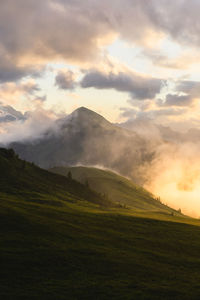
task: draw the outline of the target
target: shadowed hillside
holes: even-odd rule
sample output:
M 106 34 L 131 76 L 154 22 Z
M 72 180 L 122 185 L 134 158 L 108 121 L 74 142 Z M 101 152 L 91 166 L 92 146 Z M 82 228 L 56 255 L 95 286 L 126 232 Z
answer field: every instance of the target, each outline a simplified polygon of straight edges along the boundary
M 106 206 L 113 205 L 108 199 L 105 199 L 84 185 L 72 179 L 51 173 L 23 160 L 20 160 L 13 150 L 9 149 L 0 148 L 0 194 L 8 193 L 20 199 L 27 199 L 27 201 L 36 201 L 42 203 L 48 204 L 62 205 L 62 201 L 74 201 L 83 200 L 90 201 L 94 203 Z
M 199 259 L 200 245 L 199 239 L 200 229 L 198 220 L 187 219 L 182 216 L 166 216 L 157 214 L 157 220 L 152 219 L 152 215 L 144 214 L 138 217 L 135 210 L 128 210 L 100 205 L 102 198 L 87 187 L 69 178 L 50 173 L 35 166 L 19 159 L 12 150 L 0 149 L 0 224 L 1 228 L 0 239 L 1 267 L 0 286 L 0 299 L 27 299 L 31 300 L 72 299 L 80 300 L 85 299 L 142 299 L 173 299 L 178 300 L 199 299 L 200 263 Z M 183 224 L 183 221 L 196 225 Z M 161 221 L 166 219 L 174 222 Z
M 117 174 L 107 170 L 103 170 L 95 168 L 81 167 L 56 167 L 49 170 L 52 172 L 66 176 L 67 176 L 70 171 L 74 179 L 84 184 L 87 183 L 90 187 L 92 189 L 108 197 L 112 201 L 117 204 L 119 204 L 123 207 L 130 207 L 136 209 L 136 210 L 160 212 L 171 214 L 175 214 L 179 215 L 178 212 L 163 204 L 151 194 L 140 186 L 136 185 L 131 181 Z

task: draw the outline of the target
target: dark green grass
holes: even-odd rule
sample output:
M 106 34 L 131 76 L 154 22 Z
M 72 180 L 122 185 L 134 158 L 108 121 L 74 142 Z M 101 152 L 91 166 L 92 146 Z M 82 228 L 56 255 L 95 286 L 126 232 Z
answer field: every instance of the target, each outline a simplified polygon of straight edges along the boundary
M 170 222 L 127 216 L 117 213 L 104 213 L 93 206 L 81 203 L 65 204 L 61 207 L 30 203 L 20 200 L 6 199 L 2 197 L 0 210 L 1 230 L 0 240 L 1 264 L 1 286 L 0 295 L 1 299 L 200 299 L 200 227 Z
M 200 299 L 200 232 L 199 221 L 179 216 L 172 216 L 167 214 L 148 212 L 143 214 L 134 210 L 119 209 L 103 205 L 99 196 L 76 182 L 44 171 L 30 164 L 24 163 L 17 158 L 12 152 L 2 154 L 3 149 L 0 153 L 0 254 L 0 299 L 67 299 L 71 300 L 82 299 L 169 299 Z M 180 222 L 192 222 L 194 226 Z

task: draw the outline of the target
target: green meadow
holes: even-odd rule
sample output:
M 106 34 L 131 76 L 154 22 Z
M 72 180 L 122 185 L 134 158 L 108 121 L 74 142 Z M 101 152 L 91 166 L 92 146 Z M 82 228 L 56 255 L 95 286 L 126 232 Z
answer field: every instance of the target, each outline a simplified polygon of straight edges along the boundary
M 0 184 L 0 246 L 1 260 L 0 299 L 123 299 L 200 299 L 200 221 L 178 214 L 173 216 L 171 212 L 118 207 L 110 200 L 105 198 L 85 185 L 63 176 L 50 173 L 26 162 L 22 161 L 12 151 L 0 150 L 0 165 L 1 169 Z
M 67 177 L 70 171 L 73 178 L 79 182 L 83 184 L 87 183 L 91 189 L 99 193 L 103 196 L 111 201 L 120 207 L 129 208 L 134 209 L 134 212 L 138 211 L 142 211 L 142 213 L 153 211 L 157 213 L 162 213 L 168 215 L 170 214 L 178 216 L 181 214 L 179 212 L 161 203 L 160 199 L 156 199 L 153 195 L 143 188 L 135 184 L 130 180 L 115 173 L 108 170 L 104 170 L 90 167 L 85 167 L 79 166 L 77 167 L 53 167 L 50 171 L 57 174 L 63 175 Z

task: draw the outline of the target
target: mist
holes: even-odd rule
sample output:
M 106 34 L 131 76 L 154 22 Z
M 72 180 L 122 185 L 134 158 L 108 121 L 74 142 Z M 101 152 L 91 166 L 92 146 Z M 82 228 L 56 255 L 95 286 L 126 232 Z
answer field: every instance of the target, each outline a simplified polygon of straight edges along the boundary
M 180 209 L 185 214 L 198 218 L 200 215 L 200 155 L 199 151 L 200 147 L 200 131 L 197 129 L 191 129 L 187 132 L 183 133 L 174 131 L 169 128 L 147 122 L 147 124 L 142 126 L 133 126 L 134 130 L 147 141 L 149 140 L 149 146 L 153 155 L 151 161 L 141 164 L 138 170 L 138 172 L 142 178 L 144 187 L 155 195 L 160 198 L 162 202 L 177 210 Z
M 199 151 L 200 143 L 186 142 L 182 144 L 173 144 L 163 145 L 157 149 L 155 157 L 149 166 L 143 170 L 147 175 L 147 180 L 144 186 L 154 194 L 160 197 L 162 202 L 176 209 L 181 209 L 182 213 L 195 217 L 200 217 L 200 160 Z
M 1 123 L 0 134 L 0 144 L 7 147 L 10 144 L 14 142 L 33 141 L 42 138 L 46 131 L 51 128 L 51 129 L 55 128 L 55 116 L 49 111 L 41 109 L 37 109 L 34 111 L 30 112 L 26 112 L 24 115 L 24 119 L 11 122 L 9 122 Z

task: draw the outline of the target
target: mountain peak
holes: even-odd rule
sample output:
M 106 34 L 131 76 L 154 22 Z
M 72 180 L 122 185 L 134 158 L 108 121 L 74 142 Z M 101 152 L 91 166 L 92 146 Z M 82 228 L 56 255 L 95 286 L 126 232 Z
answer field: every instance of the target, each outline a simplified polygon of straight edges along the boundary
M 83 106 L 81 107 L 80 107 L 73 111 L 72 114 L 76 114 L 87 115 L 87 116 L 92 115 L 97 117 L 98 116 L 102 118 L 103 118 L 102 116 L 94 111 L 87 108 Z
M 77 119 L 84 122 L 85 121 L 90 123 L 90 122 L 110 124 L 110 122 L 108 121 L 102 116 L 94 111 L 91 110 L 87 108 L 82 106 L 83 107 L 80 107 L 71 113 L 71 119 Z
M 76 112 L 86 112 L 84 113 L 90 112 L 94 112 L 86 107 L 82 106 L 73 111 Z

